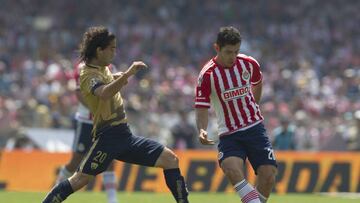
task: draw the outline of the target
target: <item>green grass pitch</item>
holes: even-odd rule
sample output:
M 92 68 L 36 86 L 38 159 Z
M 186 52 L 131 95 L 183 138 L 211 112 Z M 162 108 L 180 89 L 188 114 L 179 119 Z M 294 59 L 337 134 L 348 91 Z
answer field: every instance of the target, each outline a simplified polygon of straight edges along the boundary
M 313 194 L 288 194 L 286 195 L 272 195 L 268 203 L 309 203 L 313 202 L 320 203 L 351 203 L 360 202 L 360 197 L 345 196 L 343 197 L 328 196 Z M 153 193 L 139 193 L 141 192 L 128 193 L 118 192 L 118 199 L 120 203 L 170 203 L 175 202 L 170 194 L 166 193 L 165 194 Z M 46 194 L 45 193 L 27 192 L 12 192 L 0 191 L 0 203 L 40 203 Z M 216 193 L 191 193 L 189 199 L 191 203 L 237 203 L 241 202 L 239 197 L 234 194 Z M 107 203 L 105 193 L 101 192 L 77 192 L 69 197 L 65 202 L 68 203 Z

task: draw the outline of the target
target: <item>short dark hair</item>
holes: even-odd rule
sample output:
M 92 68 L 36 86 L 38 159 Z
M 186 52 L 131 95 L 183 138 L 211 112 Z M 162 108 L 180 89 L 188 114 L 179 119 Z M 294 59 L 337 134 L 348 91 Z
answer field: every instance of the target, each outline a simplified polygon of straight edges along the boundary
M 240 43 L 241 45 L 241 36 L 239 30 L 231 26 L 227 26 L 229 27 L 221 27 L 219 32 L 217 36 L 216 44 L 221 48 L 227 45 L 234 45 Z
M 104 49 L 109 45 L 111 41 L 115 39 L 115 35 L 108 31 L 108 29 L 104 27 L 100 26 L 98 27 L 92 27 L 88 28 L 86 32 L 84 33 L 82 41 L 79 47 L 80 57 L 80 59 L 86 62 L 87 62 L 95 57 L 96 57 L 96 50 L 99 46 L 102 49 Z

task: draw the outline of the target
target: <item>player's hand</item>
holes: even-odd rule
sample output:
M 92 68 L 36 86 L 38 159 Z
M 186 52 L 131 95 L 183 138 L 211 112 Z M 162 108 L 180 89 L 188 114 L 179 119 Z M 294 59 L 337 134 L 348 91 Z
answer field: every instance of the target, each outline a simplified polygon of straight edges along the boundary
M 127 73 L 128 74 L 133 75 L 137 73 L 140 69 L 144 69 L 149 67 L 143 62 L 141 61 L 134 61 L 130 67 L 128 68 Z
M 207 131 L 206 131 L 202 129 L 201 128 L 199 135 L 199 140 L 201 144 L 206 145 L 213 145 L 216 143 L 212 140 L 210 140 L 208 139 L 208 135 Z

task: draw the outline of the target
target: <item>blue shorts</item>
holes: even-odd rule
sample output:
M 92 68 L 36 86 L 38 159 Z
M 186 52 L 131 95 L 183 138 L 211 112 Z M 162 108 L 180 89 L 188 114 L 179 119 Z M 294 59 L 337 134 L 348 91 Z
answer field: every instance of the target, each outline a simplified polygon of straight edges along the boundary
M 113 126 L 108 128 L 99 135 L 92 145 L 89 151 L 86 155 L 79 167 L 78 171 L 87 174 L 92 175 L 96 175 L 106 170 L 112 161 L 114 159 L 125 162 L 135 164 L 146 166 L 154 166 L 156 162 L 163 150 L 164 146 L 157 142 L 153 140 L 143 137 L 134 136 L 131 132 L 127 124 L 119 124 L 121 125 Z
M 218 155 L 218 159 L 220 166 L 222 161 L 228 157 L 234 156 L 242 158 L 244 161 L 248 158 L 256 175 L 257 168 L 261 165 L 273 165 L 277 168 L 277 165 L 273 149 L 268 137 L 263 123 L 260 123 L 252 127 L 243 131 L 238 131 L 232 134 L 227 135 L 220 137 L 220 141 L 218 145 L 218 149 L 219 153 Z
M 76 121 L 75 135 L 72 148 L 73 152 L 79 153 L 81 154 L 85 154 L 89 149 L 92 144 L 92 135 L 91 133 L 93 126 L 92 124 L 87 123 L 79 121 Z

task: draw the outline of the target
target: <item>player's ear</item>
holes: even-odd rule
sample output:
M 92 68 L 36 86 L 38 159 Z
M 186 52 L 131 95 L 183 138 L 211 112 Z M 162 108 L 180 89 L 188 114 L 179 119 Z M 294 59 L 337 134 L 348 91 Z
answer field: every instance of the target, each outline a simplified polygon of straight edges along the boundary
M 97 56 L 100 52 L 101 53 L 102 50 L 101 47 L 97 47 L 96 50 L 96 54 Z

